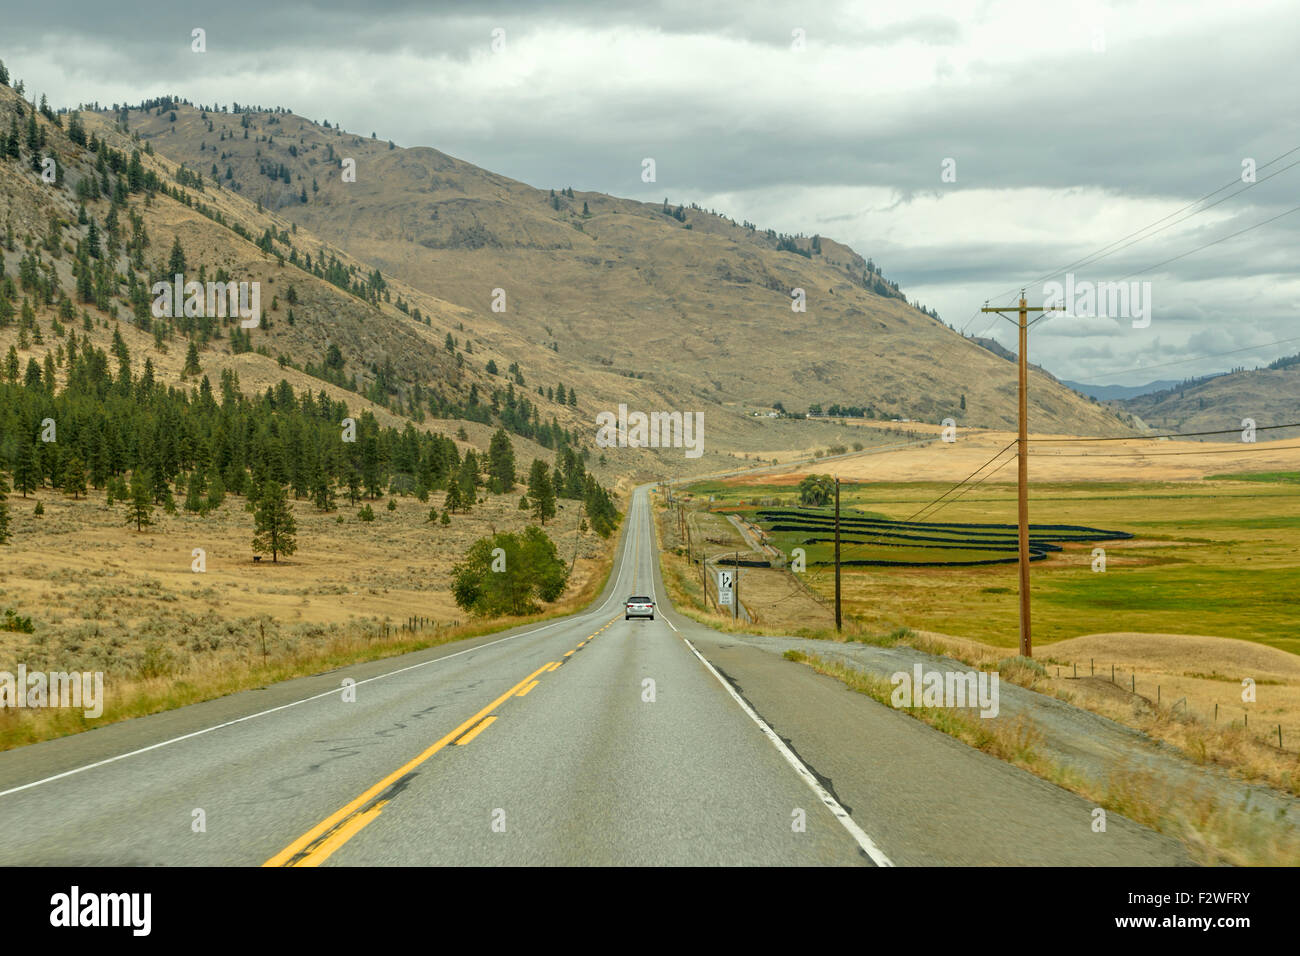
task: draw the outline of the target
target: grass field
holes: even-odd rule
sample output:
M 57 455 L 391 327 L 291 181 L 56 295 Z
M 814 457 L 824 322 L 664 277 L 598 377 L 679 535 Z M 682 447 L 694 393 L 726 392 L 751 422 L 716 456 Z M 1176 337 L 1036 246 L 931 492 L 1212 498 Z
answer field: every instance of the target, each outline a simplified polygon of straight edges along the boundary
M 1300 794 L 1300 632 L 1295 623 L 1295 582 L 1300 579 L 1300 492 L 1292 472 L 1227 474 L 1181 481 L 1081 481 L 1034 484 L 1030 500 L 1031 523 L 1079 525 L 1130 532 L 1133 538 L 1105 542 L 1105 571 L 1093 571 L 1092 542 L 1069 542 L 1030 566 L 1035 659 L 1045 667 L 1030 685 L 1127 725 L 1179 749 L 1193 762 L 1217 765 L 1244 779 Z M 829 606 L 835 589 L 826 546 L 808 546 L 808 567 L 801 579 L 824 599 L 791 612 L 789 595 L 799 596 L 788 571 L 753 571 L 774 578 L 766 587 L 750 586 L 748 601 L 764 626 L 757 631 L 876 643 L 900 642 L 986 670 L 1005 671 L 1018 643 L 1018 584 L 1015 564 L 964 567 L 844 567 L 842 574 L 845 632 L 836 635 Z M 841 509 L 902 521 L 952 487 L 933 482 L 880 482 L 841 486 Z M 697 507 L 744 514 L 793 506 L 796 495 L 791 481 L 748 485 L 733 481 L 702 483 L 687 489 Z M 940 510 L 934 520 L 955 523 L 1013 523 L 1016 515 L 1015 486 L 988 482 Z M 1256 699 L 1243 698 L 1243 678 L 1252 680 Z M 784 548 L 779 532 L 769 534 L 768 543 Z M 844 545 L 843 555 L 850 558 L 861 545 Z
M 1033 564 L 1031 589 L 1035 640 L 1038 646 L 1100 632 L 1186 633 L 1242 639 L 1300 654 L 1300 635 L 1295 626 L 1295 584 L 1300 563 L 1300 491 L 1289 479 L 1238 481 L 1227 477 L 1201 481 L 1040 483 L 1031 487 L 1030 510 L 1033 525 L 1077 525 L 1130 532 L 1131 540 L 1068 543 Z M 906 626 L 970 638 L 997 647 L 1013 647 L 1018 637 L 1017 567 L 1008 564 L 971 567 L 846 567 L 843 576 L 845 611 L 876 631 Z M 951 487 L 931 482 L 885 483 L 844 484 L 841 508 L 902 521 Z M 1015 485 L 987 483 L 943 508 L 933 520 L 957 523 L 1015 523 Z M 713 496 L 712 509 L 750 511 L 793 506 L 795 489 L 789 484 L 744 485 L 714 482 L 690 488 L 697 500 Z M 834 593 L 827 545 L 809 546 L 806 581 L 823 595 Z M 870 555 L 873 547 L 849 543 L 841 548 L 845 560 Z M 1093 546 L 1105 548 L 1105 572 L 1093 572 Z M 785 550 L 781 532 L 770 539 Z
M 282 679 L 518 624 L 520 620 L 470 621 L 450 594 L 450 571 L 475 539 L 496 530 L 516 530 L 531 520 L 518 507 L 518 494 L 488 495 L 467 514 L 456 514 L 447 526 L 427 521 L 430 506 L 441 507 L 444 493 L 434 492 L 427 503 L 399 495 L 391 512 L 384 498 L 371 503 L 376 519 L 363 523 L 356 507 L 343 504 L 336 512 L 320 513 L 307 501 L 290 501 L 298 527 L 298 552 L 273 564 L 269 555 L 254 564 L 251 549 L 253 520 L 240 497 L 228 496 L 220 509 L 207 515 L 153 513 L 156 524 L 140 533 L 126 525 L 123 506 L 106 507 L 103 492 L 76 501 L 45 488 L 29 498 L 9 496 L 13 535 L 0 560 L 0 670 L 103 671 L 106 701 L 103 718 L 85 721 L 81 711 L 0 709 L 0 749 L 177 706 Z M 575 562 L 568 590 L 542 614 L 574 610 L 591 597 L 610 567 L 613 540 L 578 531 L 582 505 L 563 499 L 557 517 L 544 528 L 565 560 Z M 6 629 L 5 609 L 31 621 L 32 631 Z M 206 571 L 194 571 L 195 548 L 206 552 Z M 410 617 L 428 621 L 411 631 L 402 627 Z

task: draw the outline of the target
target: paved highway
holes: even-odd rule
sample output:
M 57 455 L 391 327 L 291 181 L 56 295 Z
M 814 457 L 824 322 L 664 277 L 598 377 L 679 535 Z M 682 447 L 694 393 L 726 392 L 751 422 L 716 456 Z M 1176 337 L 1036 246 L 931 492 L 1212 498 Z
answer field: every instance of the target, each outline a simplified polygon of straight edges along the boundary
M 672 612 L 659 578 L 649 505 L 644 489 L 633 498 L 610 584 L 590 610 L 559 620 L 289 682 L 0 754 L 0 864 L 322 865 L 519 864 L 870 865 L 1020 863 L 1161 864 L 1186 862 L 1175 842 L 1112 815 L 1107 834 L 1094 834 L 1087 802 L 973 750 L 773 653 L 702 627 Z M 648 593 L 660 604 L 655 620 L 623 620 L 622 603 L 632 593 Z

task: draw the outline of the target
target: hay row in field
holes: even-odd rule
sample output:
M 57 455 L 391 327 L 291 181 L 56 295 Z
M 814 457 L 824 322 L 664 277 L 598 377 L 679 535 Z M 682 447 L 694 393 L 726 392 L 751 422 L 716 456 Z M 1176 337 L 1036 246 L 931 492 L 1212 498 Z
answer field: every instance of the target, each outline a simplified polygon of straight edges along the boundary
M 842 548 L 880 550 L 880 554 L 869 557 L 842 555 L 841 566 L 893 566 L 958 567 L 1012 563 L 1018 559 L 1018 526 L 1009 524 L 900 521 L 852 514 L 840 516 L 840 540 Z M 783 548 L 828 546 L 834 542 L 835 515 L 822 511 L 796 511 L 789 509 L 761 509 L 751 515 Z M 1050 553 L 1061 552 L 1065 543 L 1085 543 L 1132 538 L 1131 533 L 1078 525 L 1031 525 L 1029 537 L 1030 560 L 1044 560 Z M 913 553 L 905 558 L 883 549 L 911 549 Z M 827 563 L 811 557 L 812 563 Z

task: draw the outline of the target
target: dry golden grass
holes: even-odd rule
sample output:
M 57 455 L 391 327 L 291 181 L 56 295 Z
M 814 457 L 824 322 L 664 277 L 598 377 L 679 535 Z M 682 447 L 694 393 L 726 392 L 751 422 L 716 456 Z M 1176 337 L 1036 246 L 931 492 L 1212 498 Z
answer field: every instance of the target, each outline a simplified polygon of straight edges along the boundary
M 1192 442 L 1152 439 L 1110 441 L 1097 445 L 1050 444 L 1046 439 L 1072 437 L 1060 434 L 1031 433 L 1031 438 L 1043 443 L 1031 445 L 1029 464 L 1031 481 L 1079 481 L 1184 480 L 1246 469 L 1253 471 L 1300 471 L 1300 442 L 1293 440 L 1263 441 L 1244 446 L 1241 441 Z M 856 455 L 827 462 L 802 465 L 786 473 L 763 477 L 763 484 L 796 485 L 808 473 L 827 473 L 847 481 L 960 481 L 973 473 L 1018 436 L 1010 431 L 960 428 L 955 443 L 933 442 L 922 446 Z M 861 421 L 857 427 L 908 429 L 927 436 L 939 432 L 939 427 L 922 423 L 889 423 Z M 1014 480 L 1014 465 L 1009 464 L 1001 472 Z M 1004 454 L 1003 460 L 1013 460 L 1013 447 Z M 735 478 L 729 483 L 744 484 L 750 479 Z
M 1300 796 L 1300 756 L 1295 747 L 1300 738 L 1300 680 L 1293 655 L 1271 648 L 1228 639 L 1173 635 L 1137 635 L 1126 656 L 1115 635 L 1097 635 L 1054 644 L 1037 659 L 1046 669 L 1045 677 L 1025 668 L 1000 668 L 1003 679 L 1046 693 L 1140 731 L 1174 747 L 1196 763 L 1216 765 L 1239 777 Z M 1007 650 L 930 631 L 916 631 L 901 642 L 929 653 L 951 657 L 978 669 L 997 669 Z M 1257 703 L 1250 705 L 1254 721 L 1244 723 L 1240 679 L 1223 680 L 1199 675 L 1238 673 L 1240 655 L 1255 664 Z M 1275 732 L 1280 721 L 1287 750 L 1277 748 Z M 1115 684 L 1110 679 L 1110 663 L 1117 664 Z M 1131 692 L 1131 676 L 1137 674 L 1137 693 Z M 1105 658 L 1097 651 L 1103 647 L 1116 656 Z M 1089 670 L 1093 659 L 1097 665 L 1095 677 Z M 1217 722 L 1213 704 L 1221 703 Z M 1072 644 L 1063 655 L 1057 648 Z
M 0 567 L 0 604 L 34 619 L 35 634 L 0 632 L 0 670 L 14 670 L 20 661 L 30 670 L 104 671 L 107 703 L 104 716 L 90 723 L 58 710 L 0 712 L 0 747 L 9 747 L 76 729 L 183 704 L 353 660 L 386 655 L 515 624 L 521 621 L 470 622 L 450 597 L 450 569 L 475 539 L 496 530 L 516 530 L 530 519 L 518 509 L 518 494 L 490 496 L 469 514 L 454 515 L 449 527 L 425 520 L 442 493 L 423 504 L 413 497 L 398 498 L 396 511 L 388 511 L 385 498 L 371 503 L 376 520 L 362 523 L 351 505 L 325 515 L 304 501 L 293 502 L 300 550 L 276 563 L 251 561 L 252 518 L 240 497 L 228 496 L 222 508 L 204 517 L 155 511 L 156 525 L 141 534 L 126 525 L 123 505 L 107 508 L 102 493 L 76 502 L 45 489 L 34 498 L 10 497 L 14 535 Z M 612 562 L 612 541 L 576 532 L 582 516 L 579 503 L 564 500 L 558 518 L 545 528 L 574 569 L 566 594 L 542 613 L 549 615 L 574 610 L 597 592 Z M 414 616 L 436 624 L 415 634 L 395 632 Z M 206 551 L 206 572 L 192 571 L 194 548 Z M 36 500 L 44 505 L 45 515 L 34 515 Z

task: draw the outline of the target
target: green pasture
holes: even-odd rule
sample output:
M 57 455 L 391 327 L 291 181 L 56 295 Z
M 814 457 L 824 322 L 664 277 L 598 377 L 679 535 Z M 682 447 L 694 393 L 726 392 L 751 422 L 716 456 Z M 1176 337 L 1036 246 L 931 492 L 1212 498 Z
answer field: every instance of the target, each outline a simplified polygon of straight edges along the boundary
M 1031 591 L 1036 642 L 1042 644 L 1090 633 L 1122 631 L 1203 634 L 1251 640 L 1300 654 L 1300 493 L 1294 473 L 1219 476 L 1204 481 L 1043 483 L 1031 487 L 1030 525 L 1073 525 L 1132 533 L 1132 540 L 1069 543 L 1031 565 Z M 1018 634 L 1017 569 L 1013 563 L 954 568 L 933 566 L 954 552 L 914 544 L 886 549 L 863 534 L 850 541 L 842 534 L 842 557 L 849 558 L 886 550 L 917 563 L 918 567 L 846 567 L 843 572 L 845 610 L 881 632 L 903 625 L 973 638 L 1013 648 Z M 943 483 L 872 483 L 841 486 L 841 512 L 905 521 L 952 487 Z M 1016 523 L 1015 484 L 988 482 L 915 520 L 948 524 Z M 764 509 L 797 507 L 797 490 L 791 486 L 717 486 L 712 509 L 746 513 L 751 520 Z M 826 595 L 833 594 L 831 543 L 803 545 L 808 560 L 807 583 Z M 806 532 L 773 532 L 771 542 L 787 552 Z M 1092 571 L 1092 548 L 1106 549 L 1106 571 Z M 968 556 L 982 554 L 974 539 Z M 801 509 L 824 517 L 829 509 Z

